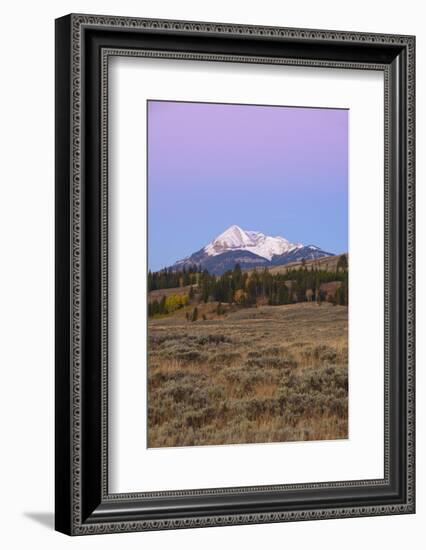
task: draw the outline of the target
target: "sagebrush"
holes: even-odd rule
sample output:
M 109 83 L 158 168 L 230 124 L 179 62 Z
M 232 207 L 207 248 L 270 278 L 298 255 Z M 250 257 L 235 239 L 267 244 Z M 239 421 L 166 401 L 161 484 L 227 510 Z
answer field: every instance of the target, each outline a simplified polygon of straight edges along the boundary
M 347 307 L 329 304 L 301 303 L 278 306 L 262 306 L 251 308 L 228 308 L 218 312 L 218 303 L 199 304 L 196 322 L 188 321 L 189 306 L 181 309 L 173 315 L 149 320 L 148 371 L 148 447 L 165 447 L 337 439 L 348 438 L 348 368 Z

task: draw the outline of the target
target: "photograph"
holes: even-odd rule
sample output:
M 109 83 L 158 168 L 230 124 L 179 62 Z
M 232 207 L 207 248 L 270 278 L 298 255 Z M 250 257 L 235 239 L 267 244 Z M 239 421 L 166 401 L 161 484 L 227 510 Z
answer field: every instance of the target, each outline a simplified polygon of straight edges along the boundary
M 349 109 L 308 106 L 265 105 L 154 100 L 147 100 L 147 214 L 148 239 L 147 246 L 147 344 L 147 448 L 337 440 L 349 438 L 348 331 L 349 271 L 348 205 L 349 195 L 348 156 Z
M 9 371 L 19 382 L 19 392 L 8 392 L 7 417 L 15 415 L 21 424 L 10 428 L 20 446 L 10 460 L 43 446 L 35 469 L 25 469 L 31 502 L 14 489 L 4 500 L 19 519 L 10 530 L 44 548 L 58 547 L 59 536 L 84 536 L 117 546 L 110 534 L 121 534 L 123 548 L 134 544 L 133 532 L 167 547 L 215 548 L 236 544 L 258 548 L 267 533 L 296 547 L 326 541 L 327 549 L 359 547 L 364 530 L 388 550 L 417 540 L 422 517 L 416 518 L 416 341 L 416 199 L 416 69 L 416 56 L 426 52 L 420 13 L 390 10 L 386 20 L 381 5 L 357 10 L 328 9 L 312 0 L 308 11 L 289 5 L 274 11 L 241 3 L 241 15 L 197 2 L 197 11 L 166 1 L 163 7 L 149 3 L 132 15 L 125 2 L 111 14 L 72 13 L 72 6 L 50 15 L 38 5 L 35 17 L 21 18 L 28 38 L 36 32 L 47 45 L 38 65 L 9 70 L 14 84 L 3 88 L 19 99 L 16 89 L 26 90 L 34 66 L 52 90 L 34 103 L 28 140 L 14 108 L 8 108 L 12 126 L 5 134 L 19 144 L 6 175 L 7 190 L 16 194 L 18 209 L 5 199 L 10 220 L 7 235 L 35 240 L 28 256 L 19 242 L 14 248 L 12 268 L 2 271 L 14 281 L 3 285 L 12 307 L 6 323 L 16 320 L 20 339 L 10 340 Z M 33 219 L 46 225 L 46 254 L 33 295 L 44 303 L 32 309 L 21 295 L 28 292 L 28 266 L 40 265 L 40 231 L 25 228 L 21 220 Z M 35 368 L 34 357 L 46 358 L 51 350 L 56 369 Z M 43 195 L 35 173 L 54 180 Z M 41 524 L 49 522 L 52 539 L 50 546 L 41 535 Z M 55 124 L 40 124 L 40 116 L 48 107 Z M 48 206 L 54 214 L 54 248 L 52 220 L 40 211 Z M 23 341 L 23 323 L 31 327 L 32 338 Z M 56 145 L 54 155 L 45 155 L 48 140 Z M 22 487 L 22 469 L 11 486 Z M 25 427 L 34 419 L 31 434 L 25 438 Z M 55 290 L 48 274 L 54 263 Z M 16 64 L 16 56 L 8 55 L 6 65 Z M 28 360 L 16 361 L 20 352 L 25 352 Z M 32 415 L 46 404 L 46 414 Z M 51 295 L 43 299 L 43 284 Z M 36 348 L 45 337 L 46 349 Z M 53 390 L 55 426 L 52 430 Z M 52 31 L 55 26 L 54 65 Z

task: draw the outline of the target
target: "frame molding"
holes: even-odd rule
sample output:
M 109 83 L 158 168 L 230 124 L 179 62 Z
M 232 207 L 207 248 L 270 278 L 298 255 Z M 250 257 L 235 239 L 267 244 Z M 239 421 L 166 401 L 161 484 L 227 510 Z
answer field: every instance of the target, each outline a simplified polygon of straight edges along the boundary
M 71 14 L 56 21 L 56 460 L 56 529 L 72 535 L 224 525 L 410 513 L 414 513 L 414 227 L 415 39 L 411 36 L 386 35 L 178 21 L 142 19 Z M 254 63 L 269 63 L 384 71 L 385 80 L 385 468 L 385 479 L 356 481 L 149 493 L 108 494 L 107 453 L 108 354 L 107 349 L 108 296 L 107 209 L 108 193 L 107 146 L 108 100 L 108 57 L 118 55 Z

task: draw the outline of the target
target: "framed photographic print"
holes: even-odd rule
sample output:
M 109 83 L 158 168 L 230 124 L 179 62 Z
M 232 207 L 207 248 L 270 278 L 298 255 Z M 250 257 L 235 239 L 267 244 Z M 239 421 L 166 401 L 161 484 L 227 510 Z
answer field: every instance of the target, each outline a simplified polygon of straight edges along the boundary
M 70 535 L 415 513 L 414 430 L 414 226 L 415 38 L 405 36 L 72 14 L 56 20 L 56 529 Z

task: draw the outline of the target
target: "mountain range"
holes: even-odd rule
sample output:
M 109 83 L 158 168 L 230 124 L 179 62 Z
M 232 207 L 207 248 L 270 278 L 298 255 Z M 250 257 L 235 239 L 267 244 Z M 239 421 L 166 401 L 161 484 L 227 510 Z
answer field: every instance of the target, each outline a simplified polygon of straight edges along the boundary
M 171 268 L 176 270 L 198 265 L 216 275 L 220 275 L 232 268 L 238 263 L 244 270 L 259 267 L 266 267 L 282 265 L 298 261 L 316 259 L 321 257 L 334 255 L 314 245 L 305 245 L 301 243 L 293 243 L 280 236 L 272 237 L 257 231 L 251 231 L 245 230 L 236 225 L 232 225 L 200 250 L 183 259 L 177 261 Z

